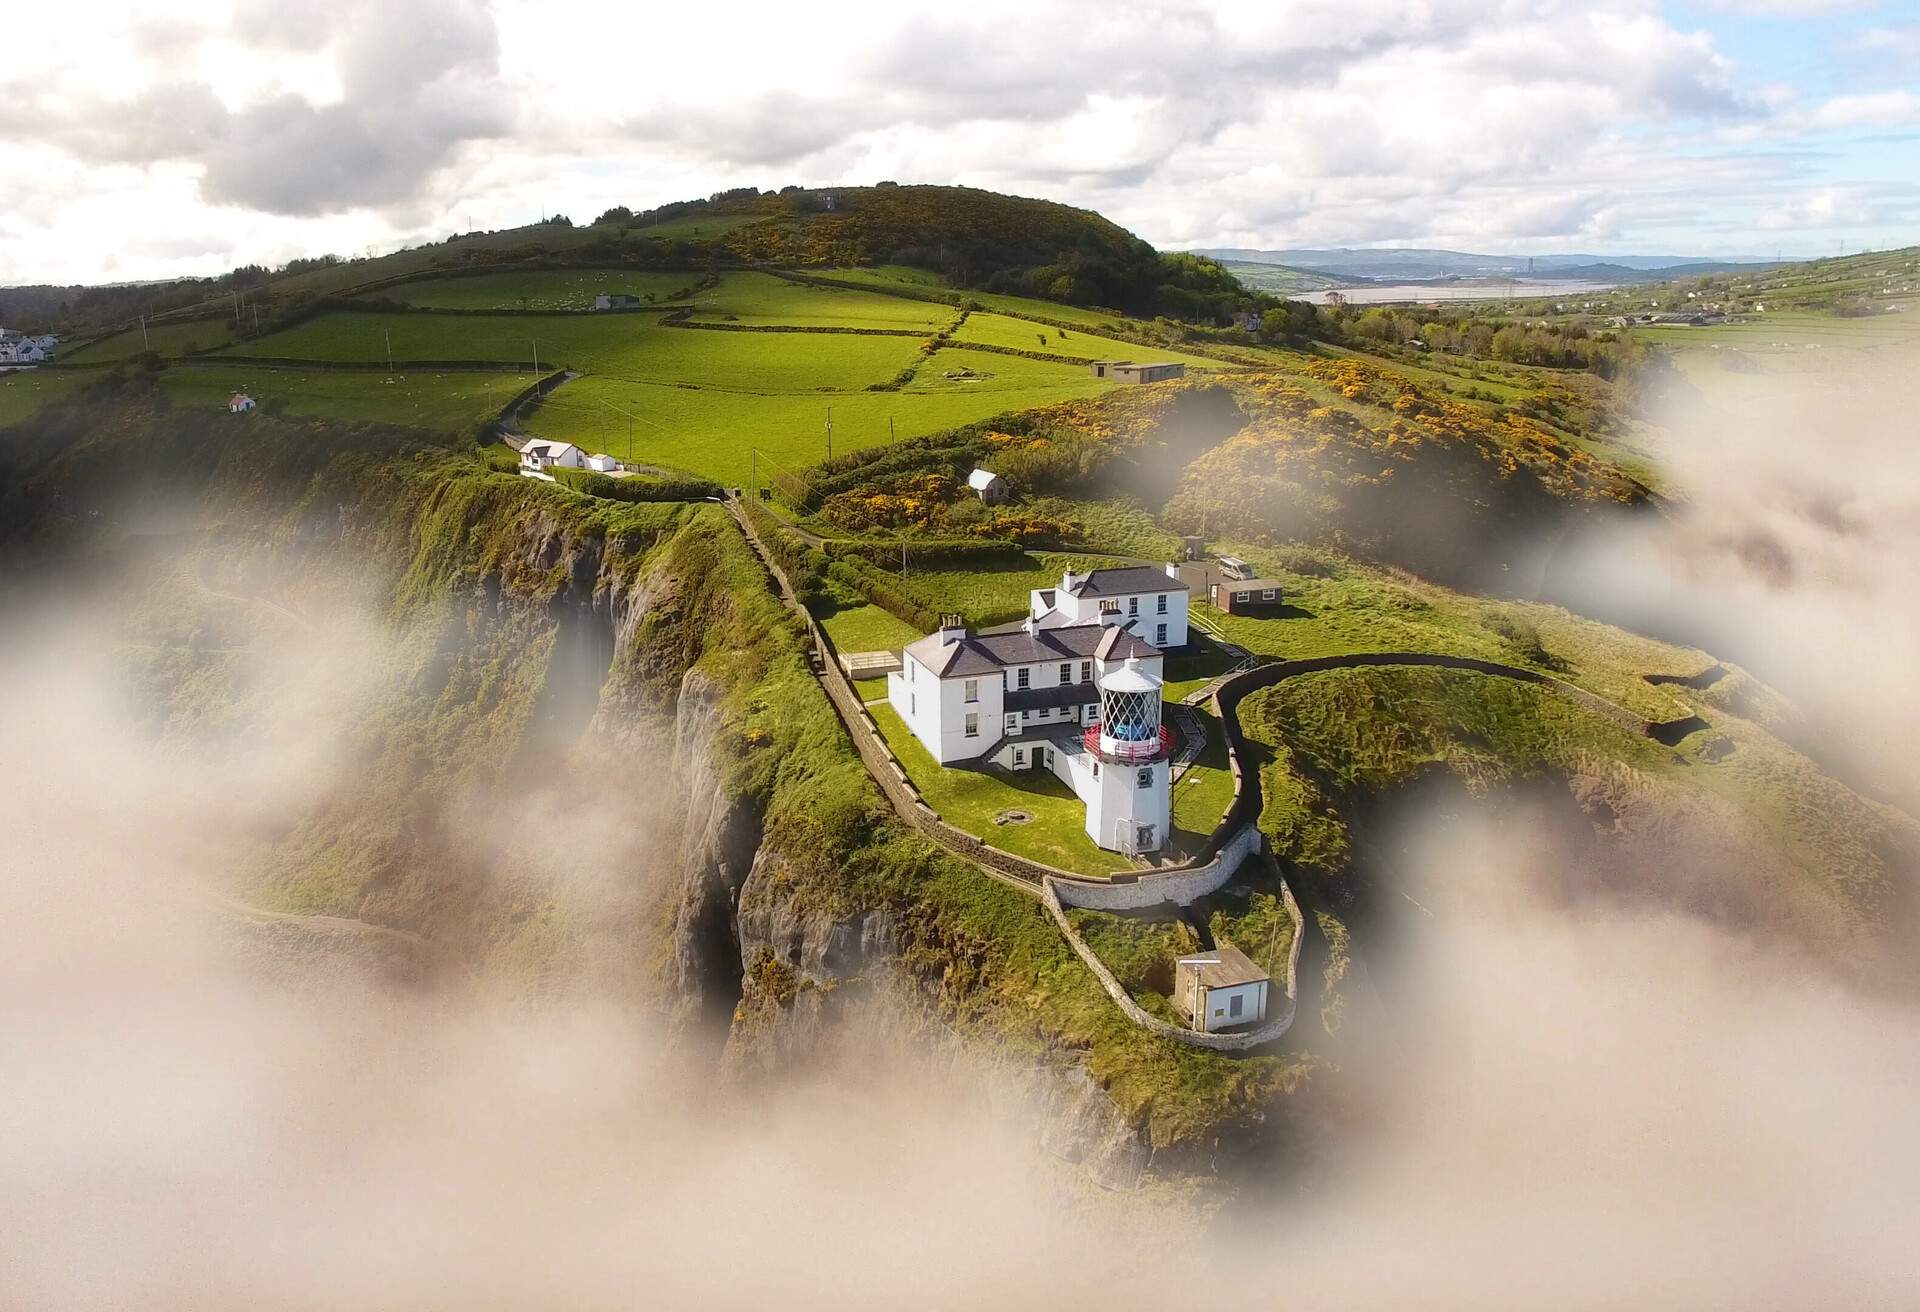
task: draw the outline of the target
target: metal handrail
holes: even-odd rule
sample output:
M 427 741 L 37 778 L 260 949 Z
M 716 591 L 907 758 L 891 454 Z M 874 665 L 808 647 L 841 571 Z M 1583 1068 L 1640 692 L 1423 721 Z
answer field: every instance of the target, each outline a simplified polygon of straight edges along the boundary
M 1171 755 L 1173 736 L 1170 726 L 1162 724 L 1155 738 L 1147 741 L 1113 740 L 1114 747 L 1102 746 L 1102 724 L 1096 721 L 1086 729 L 1082 740 L 1088 752 L 1111 762 L 1133 764 L 1147 763 Z

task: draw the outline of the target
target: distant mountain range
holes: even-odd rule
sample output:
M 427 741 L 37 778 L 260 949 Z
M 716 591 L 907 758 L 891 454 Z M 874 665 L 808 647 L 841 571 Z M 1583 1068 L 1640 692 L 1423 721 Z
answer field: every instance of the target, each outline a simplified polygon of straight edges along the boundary
M 1561 254 L 1497 255 L 1424 248 L 1299 248 L 1279 250 L 1212 248 L 1195 252 L 1229 264 L 1283 266 L 1309 275 L 1356 282 L 1525 277 L 1550 281 L 1630 282 L 1664 280 L 1774 263 L 1757 259 L 1718 259 L 1701 256 Z

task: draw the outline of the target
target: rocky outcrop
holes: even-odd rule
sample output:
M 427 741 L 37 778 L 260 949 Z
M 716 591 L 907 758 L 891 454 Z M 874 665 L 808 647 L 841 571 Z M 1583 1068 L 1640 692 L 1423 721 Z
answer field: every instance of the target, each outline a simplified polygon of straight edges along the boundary
M 729 796 L 716 764 L 719 736 L 724 726 L 721 705 L 725 689 L 697 669 L 684 675 L 674 721 L 672 761 L 684 806 L 681 851 L 672 898 L 671 961 L 669 977 L 677 1015 L 686 1020 L 721 1030 L 730 1023 L 741 986 L 741 949 L 735 930 L 735 908 L 742 887 L 755 865 L 761 841 L 761 818 L 750 802 Z

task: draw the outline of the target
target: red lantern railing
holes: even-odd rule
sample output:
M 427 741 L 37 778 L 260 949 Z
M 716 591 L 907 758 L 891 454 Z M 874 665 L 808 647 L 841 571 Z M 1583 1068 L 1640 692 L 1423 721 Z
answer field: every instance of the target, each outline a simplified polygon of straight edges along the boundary
M 1137 741 L 1116 739 L 1103 743 L 1100 723 L 1096 722 L 1086 729 L 1083 740 L 1088 752 L 1111 762 L 1130 764 L 1144 764 L 1172 755 L 1173 737 L 1170 726 L 1161 725 L 1155 738 Z

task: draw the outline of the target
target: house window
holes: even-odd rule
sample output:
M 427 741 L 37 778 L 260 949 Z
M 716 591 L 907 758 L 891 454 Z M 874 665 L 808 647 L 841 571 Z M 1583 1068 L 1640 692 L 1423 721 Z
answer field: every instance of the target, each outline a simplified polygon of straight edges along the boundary
M 1263 600 L 1272 601 L 1275 599 L 1276 593 L 1274 589 L 1265 589 L 1263 592 Z
M 1141 789 L 1152 788 L 1154 773 L 1151 766 L 1138 769 L 1137 786 Z
M 1014 768 L 1025 768 L 1027 763 L 1026 758 L 1026 750 L 1023 748 L 1018 748 L 1014 750 L 1013 761 Z
M 917 694 L 910 693 L 909 706 L 909 711 L 911 717 L 917 715 Z
M 978 679 L 969 679 L 964 682 L 964 702 L 969 704 L 978 702 Z
M 966 737 L 977 737 L 979 729 L 978 720 L 978 713 L 969 713 L 965 714 L 964 733 Z
M 1156 625 L 1156 645 L 1164 646 L 1167 641 L 1167 625 L 1163 623 Z
M 1100 765 L 1099 761 L 1096 757 L 1092 763 L 1092 777 L 1096 779 L 1100 776 Z
M 1017 673 L 1017 688 L 1024 690 L 1030 687 L 1030 677 L 1031 673 L 1030 669 L 1026 667 L 1021 667 Z
M 1013 732 L 1017 731 L 1019 724 L 1018 714 L 1010 713 L 1005 716 L 1005 727 L 1007 732 Z
M 1072 682 L 1072 667 L 1071 662 L 1060 663 L 1059 670 L 1059 683 L 1063 685 Z
M 1080 665 L 1080 682 L 1090 682 L 1092 678 L 1092 662 L 1083 660 Z
M 1130 597 L 1128 600 L 1128 611 L 1129 615 L 1137 615 L 1139 611 L 1139 597 Z
M 1156 597 L 1156 613 L 1165 615 L 1168 611 L 1168 598 L 1165 594 L 1161 594 Z
M 1239 1018 L 1243 1013 L 1244 996 L 1239 994 L 1234 994 L 1229 1001 L 1229 1018 Z

